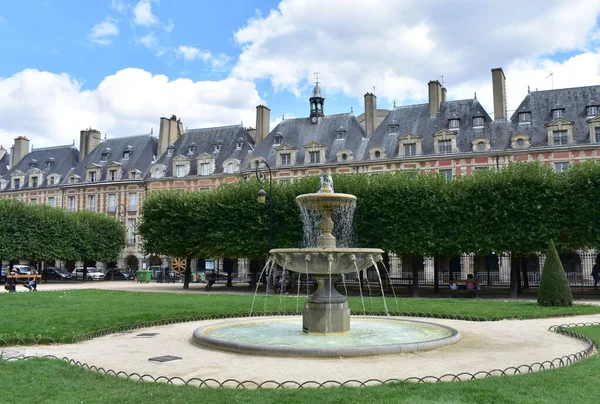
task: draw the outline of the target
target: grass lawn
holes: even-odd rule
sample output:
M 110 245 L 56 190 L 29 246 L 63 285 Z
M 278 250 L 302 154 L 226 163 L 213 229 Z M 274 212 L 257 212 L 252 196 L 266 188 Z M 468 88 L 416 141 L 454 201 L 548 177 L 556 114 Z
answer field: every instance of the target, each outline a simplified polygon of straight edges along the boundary
M 2 306 L 12 308 L 3 311 L 0 339 L 9 341 L 18 338 L 50 338 L 58 342 L 70 342 L 74 336 L 116 326 L 177 318 L 234 313 L 249 313 L 252 306 L 255 313 L 275 313 L 302 310 L 305 296 L 299 298 L 286 296 L 260 296 L 255 299 L 252 295 L 151 293 L 97 290 L 80 290 L 37 293 L 21 293 L 5 294 L 1 295 Z M 456 315 L 493 319 L 518 317 L 523 319 L 600 313 L 600 306 L 578 305 L 568 308 L 540 307 L 534 302 L 523 302 L 475 299 L 438 299 L 386 298 L 387 307 L 392 312 Z M 381 297 L 363 299 L 366 311 L 382 311 L 384 307 Z M 350 307 L 353 313 L 363 313 L 363 301 L 359 298 L 349 298 Z
M 100 374 L 77 367 L 58 360 L 34 359 L 23 361 L 0 361 L 1 388 L 0 402 L 15 403 L 171 403 L 190 402 L 215 403 L 346 403 L 524 403 L 597 403 L 600 399 L 600 357 L 596 355 L 568 368 L 510 377 L 500 377 L 464 382 L 429 383 L 425 384 L 405 383 L 364 388 L 333 388 L 329 389 L 249 390 L 219 389 L 137 382 Z M 83 290 L 82 291 L 9 294 L 2 295 L 3 307 L 12 307 L 4 310 L 0 338 L 8 338 L 16 336 L 41 336 L 65 340 L 75 335 L 117 325 L 180 317 L 215 314 L 248 312 L 253 300 L 251 295 L 208 295 L 147 293 Z M 580 305 L 569 308 L 542 308 L 527 302 L 450 299 L 397 299 L 388 299 L 387 305 L 392 311 L 455 314 L 492 318 L 519 316 L 525 318 L 600 313 L 600 307 Z M 275 311 L 296 310 L 296 298 L 260 297 L 255 302 L 255 311 Z M 575 329 L 592 338 L 596 344 L 600 344 L 600 325 Z M 366 303 L 368 310 L 381 310 L 381 298 Z M 361 300 L 352 298 L 351 308 L 358 313 L 362 311 Z M 557 323 L 569 323 L 569 319 L 557 319 Z M 24 322 L 23 310 L 27 310 L 27 316 Z

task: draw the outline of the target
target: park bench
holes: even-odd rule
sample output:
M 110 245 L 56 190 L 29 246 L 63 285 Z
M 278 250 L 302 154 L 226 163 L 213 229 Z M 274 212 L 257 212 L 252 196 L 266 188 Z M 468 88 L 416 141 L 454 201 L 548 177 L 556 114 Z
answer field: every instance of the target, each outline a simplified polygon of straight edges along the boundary
M 477 286 L 476 287 L 476 292 L 481 291 L 481 286 L 483 285 L 484 281 L 479 280 L 475 279 L 451 279 L 449 280 L 444 280 L 443 283 L 448 285 L 448 288 L 450 297 L 454 297 L 458 292 L 464 292 L 462 291 L 472 292 L 466 288 L 467 281 L 475 282 Z M 453 283 L 457 285 L 457 289 L 451 289 L 450 286 Z
M 36 278 L 36 283 L 38 283 L 42 276 L 41 274 L 32 275 L 20 274 L 16 275 L 12 274 L 9 274 L 5 276 L 8 279 L 13 279 L 17 280 L 17 284 L 19 279 L 22 279 L 27 281 L 34 277 Z M 15 287 L 16 289 L 16 285 L 12 285 Z M 11 286 L 7 284 L 6 286 Z

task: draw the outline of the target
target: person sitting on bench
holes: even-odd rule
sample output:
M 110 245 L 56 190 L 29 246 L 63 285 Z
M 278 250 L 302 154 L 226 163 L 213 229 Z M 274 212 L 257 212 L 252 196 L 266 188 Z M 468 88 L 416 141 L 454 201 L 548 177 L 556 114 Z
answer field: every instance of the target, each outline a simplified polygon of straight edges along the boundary
M 466 283 L 465 281 L 466 289 L 469 291 L 472 298 L 476 298 L 478 297 L 477 292 L 478 287 L 477 282 L 474 278 L 473 274 L 469 274 L 468 273 Z

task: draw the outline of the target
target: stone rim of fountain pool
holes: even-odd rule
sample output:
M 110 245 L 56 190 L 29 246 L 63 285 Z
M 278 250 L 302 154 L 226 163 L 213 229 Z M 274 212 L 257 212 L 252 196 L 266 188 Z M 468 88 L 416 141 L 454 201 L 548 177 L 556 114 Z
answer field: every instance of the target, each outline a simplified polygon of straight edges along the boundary
M 231 352 L 258 355 L 288 357 L 356 357 L 386 355 L 432 350 L 448 345 L 457 343 L 461 338 L 460 333 L 452 327 L 428 322 L 394 318 L 395 317 L 359 316 L 353 317 L 353 321 L 395 322 L 399 325 L 413 324 L 418 326 L 440 330 L 446 332 L 448 336 L 416 342 L 393 343 L 374 345 L 319 346 L 281 345 L 262 343 L 255 343 L 211 337 L 210 333 L 217 329 L 225 327 L 238 327 L 246 325 L 279 321 L 290 321 L 300 318 L 287 316 L 279 319 L 257 317 L 246 319 L 229 319 L 211 323 L 197 328 L 193 334 L 194 341 L 205 347 Z M 328 336 L 334 338 L 333 334 Z

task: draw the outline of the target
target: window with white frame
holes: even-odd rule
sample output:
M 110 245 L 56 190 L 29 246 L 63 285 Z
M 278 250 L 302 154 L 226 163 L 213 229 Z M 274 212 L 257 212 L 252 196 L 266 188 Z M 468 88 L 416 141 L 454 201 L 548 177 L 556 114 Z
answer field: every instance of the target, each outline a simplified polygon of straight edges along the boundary
M 89 183 L 90 182 L 95 182 L 96 180 L 96 171 L 90 171 L 88 174 Z
M 108 199 L 107 208 L 108 212 L 112 212 L 111 213 L 116 211 L 116 194 L 110 194 L 108 195 Z
M 185 172 L 185 166 L 183 165 L 176 165 L 176 177 L 182 178 L 180 177 L 185 177 L 186 173 Z
M 276 132 L 278 133 L 274 136 L 274 140 L 273 145 L 276 146 L 281 145 L 282 139 L 283 137 L 281 133 L 280 132 Z
M 600 127 L 595 127 L 595 139 L 596 143 L 600 143 Z
M 451 181 L 453 178 L 453 176 L 452 169 L 448 169 L 444 170 L 440 170 L 439 173 L 447 180 Z
M 484 125 L 484 117 L 474 117 L 473 120 L 473 127 L 483 127 Z
M 282 166 L 286 166 L 291 165 L 291 153 L 281 153 L 280 156 L 281 160 L 281 164 Z
M 590 106 L 588 107 L 587 108 L 587 116 L 589 117 L 593 117 L 598 115 L 598 106 Z
M 440 140 L 438 141 L 439 153 L 442 154 L 447 154 L 452 153 L 452 140 L 450 139 L 443 139 L 445 140 Z
M 242 150 L 244 142 L 242 138 L 240 138 L 236 143 L 236 150 Z
M 49 176 L 48 179 L 48 185 L 54 185 L 55 183 L 55 177 L 53 176 Z
M 126 150 L 128 151 L 123 151 L 123 159 L 125 160 L 130 158 L 131 152 L 132 151 Z
M 552 110 L 552 115 L 553 119 L 563 118 L 562 117 L 564 116 L 564 109 L 556 109 Z
M 30 177 L 30 186 L 33 187 L 37 187 L 38 185 L 38 178 L 37 176 L 34 176 Z
M 137 211 L 138 207 L 138 195 L 136 192 L 132 192 L 128 194 L 128 211 Z
M 37 198 L 31 198 L 30 200 L 30 204 L 35 205 L 37 204 Z
M 310 162 L 311 164 L 315 164 L 320 163 L 320 156 L 321 152 L 319 151 L 309 151 Z
M 404 156 L 414 156 L 417 154 L 416 143 L 405 143 L 404 146 Z
M 211 167 L 210 163 L 201 163 L 200 168 L 201 166 L 200 175 L 207 176 L 211 174 L 210 165 Z
M 136 223 L 136 219 L 128 219 L 128 227 L 127 225 L 128 231 L 128 244 L 135 244 L 136 240 L 135 241 Z
M 21 185 L 20 178 L 16 178 L 14 179 L 13 180 L 13 188 L 16 189 L 20 188 L 20 183 Z
M 518 114 L 519 119 L 519 123 L 530 123 L 531 121 L 531 113 L 529 112 L 522 112 Z
M 87 200 L 87 210 L 90 211 L 96 211 L 96 196 L 94 195 L 88 195 Z
M 460 122 L 459 119 L 450 119 L 448 123 L 448 128 L 451 129 L 458 129 L 459 127 Z
M 567 170 L 569 166 L 569 162 L 555 162 L 554 165 L 554 170 L 557 172 L 563 172 Z
M 230 162 L 225 167 L 225 173 L 230 174 L 234 173 L 235 171 L 235 167 L 234 163 Z
M 555 130 L 557 131 L 553 131 L 553 144 L 556 145 L 567 145 L 568 143 L 568 131 L 566 130 Z
M 117 170 L 115 169 L 111 170 L 109 170 L 109 177 L 110 181 L 114 181 L 117 180 Z
M 55 197 L 48 197 L 47 203 L 48 201 L 48 206 L 53 207 L 55 207 Z
M 69 196 L 68 199 L 68 209 L 70 212 L 74 212 L 76 209 L 76 197 L 74 196 Z

